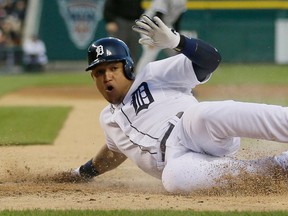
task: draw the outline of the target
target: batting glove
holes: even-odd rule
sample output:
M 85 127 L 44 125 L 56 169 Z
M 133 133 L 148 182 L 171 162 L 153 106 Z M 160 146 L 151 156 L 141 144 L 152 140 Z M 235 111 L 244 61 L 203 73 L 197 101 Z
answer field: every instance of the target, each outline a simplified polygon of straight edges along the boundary
M 135 21 L 136 25 L 133 26 L 132 29 L 137 32 L 146 36 L 140 38 L 139 43 L 145 45 L 149 45 L 156 46 L 163 49 L 168 48 L 173 49 L 177 47 L 180 41 L 180 34 L 173 29 L 170 28 L 166 26 L 160 18 L 156 16 L 151 19 L 147 16 L 143 15 L 140 19 Z

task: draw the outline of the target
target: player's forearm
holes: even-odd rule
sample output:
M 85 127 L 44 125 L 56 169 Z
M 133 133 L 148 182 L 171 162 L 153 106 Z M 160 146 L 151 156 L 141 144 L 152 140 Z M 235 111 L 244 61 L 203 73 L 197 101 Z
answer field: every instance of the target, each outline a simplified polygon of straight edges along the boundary
M 193 64 L 194 70 L 199 81 L 203 80 L 211 73 L 217 68 L 221 61 L 221 56 L 217 49 L 205 42 L 201 40 L 192 38 L 188 38 L 182 35 L 181 36 L 180 41 L 178 46 L 174 49 L 182 53 L 191 60 Z
M 107 146 L 105 145 L 104 145 L 98 154 L 92 160 L 95 167 L 98 171 L 100 175 L 101 174 L 114 169 L 124 162 L 127 158 L 124 154 L 116 152 L 109 150 Z
M 120 153 L 114 152 L 108 149 L 106 145 L 102 147 L 102 148 L 97 155 L 79 168 L 79 174 L 84 177 L 87 178 L 91 178 L 97 176 L 106 172 L 114 169 L 124 162 L 127 158 L 126 156 Z

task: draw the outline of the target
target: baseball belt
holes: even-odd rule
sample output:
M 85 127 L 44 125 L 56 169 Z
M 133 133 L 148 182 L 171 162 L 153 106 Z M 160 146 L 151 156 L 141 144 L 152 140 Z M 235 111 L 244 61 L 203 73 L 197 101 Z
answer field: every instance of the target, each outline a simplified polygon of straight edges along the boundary
M 165 160 L 166 142 L 175 126 L 175 125 L 171 123 L 171 124 L 168 129 L 165 133 L 162 140 L 161 139 L 160 145 L 160 147 L 162 158 L 163 163 Z M 184 112 L 178 112 L 176 116 L 180 119 L 182 116 Z

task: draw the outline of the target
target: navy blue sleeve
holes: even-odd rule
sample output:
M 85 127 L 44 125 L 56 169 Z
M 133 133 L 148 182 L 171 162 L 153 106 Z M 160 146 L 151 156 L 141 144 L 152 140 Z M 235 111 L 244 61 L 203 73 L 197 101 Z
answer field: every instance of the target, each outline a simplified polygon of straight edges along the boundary
M 198 80 L 201 81 L 205 80 L 206 77 L 214 71 L 215 71 L 221 61 L 221 56 L 217 49 L 212 46 L 209 44 L 201 40 L 192 38 L 188 38 L 182 35 L 181 34 L 179 45 L 174 49 L 182 53 L 192 61 L 193 67 Z

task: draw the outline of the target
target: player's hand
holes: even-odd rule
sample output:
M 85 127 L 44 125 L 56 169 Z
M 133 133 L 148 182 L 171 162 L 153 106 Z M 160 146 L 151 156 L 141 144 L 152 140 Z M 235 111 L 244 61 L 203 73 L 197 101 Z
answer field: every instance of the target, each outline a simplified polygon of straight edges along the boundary
M 75 169 L 58 173 L 55 176 L 54 174 L 53 180 L 59 183 L 77 183 L 88 182 L 92 180 L 93 178 L 89 176 L 84 176 L 80 174 L 79 169 L 78 167 L 77 169 Z
M 160 48 L 168 48 L 173 49 L 177 47 L 180 41 L 180 37 L 179 33 L 172 29 L 166 26 L 160 18 L 156 16 L 151 19 L 147 16 L 143 15 L 140 19 L 135 21 L 136 25 L 133 26 L 132 29 L 137 32 L 146 36 L 141 38 L 140 38 L 139 42 L 140 44 L 144 44 L 152 46 L 156 46 Z

